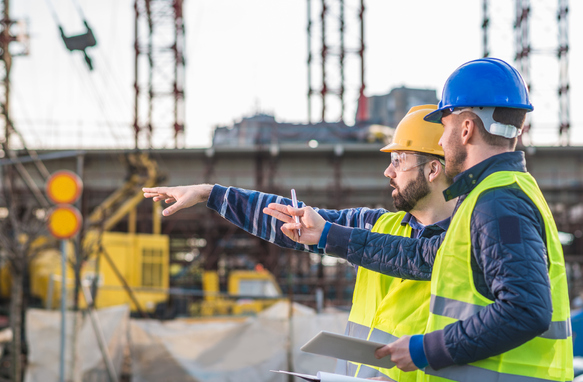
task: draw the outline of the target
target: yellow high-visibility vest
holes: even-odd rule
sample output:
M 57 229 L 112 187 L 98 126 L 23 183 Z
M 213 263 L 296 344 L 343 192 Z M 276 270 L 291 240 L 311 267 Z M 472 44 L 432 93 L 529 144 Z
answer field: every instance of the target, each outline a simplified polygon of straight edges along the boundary
M 518 347 L 502 354 L 462 366 L 453 366 L 437 370 L 426 367 L 424 380 L 429 381 L 515 382 L 546 381 L 571 381 L 573 377 L 573 354 L 567 284 L 563 253 L 554 219 L 536 182 L 530 174 L 518 172 L 497 172 L 490 175 L 471 191 L 461 205 L 453 218 L 445 238 L 437 254 L 433 269 L 431 285 L 431 304 L 427 332 L 443 329 L 447 325 L 472 316 L 494 302 L 478 293 L 474 285 L 471 264 L 472 250 L 471 246 L 470 225 L 471 216 L 479 196 L 485 191 L 494 188 L 516 185 L 530 198 L 538 209 L 544 221 L 548 256 L 552 303 L 552 322 L 548 331 Z
M 424 334 L 429 314 L 430 288 L 430 281 L 422 281 L 406 280 L 388 276 L 359 267 L 353 298 L 353 303 L 348 322 L 346 334 L 352 336 L 382 343 L 387 343 L 403 335 Z M 404 372 L 395 367 L 391 369 L 386 369 L 339 360 L 337 373 L 364 378 L 383 376 L 401 382 L 415 382 L 422 371 Z M 411 236 L 411 227 L 407 225 L 401 225 L 405 212 L 383 214 L 375 223 L 372 232 L 385 233 L 407 237 Z

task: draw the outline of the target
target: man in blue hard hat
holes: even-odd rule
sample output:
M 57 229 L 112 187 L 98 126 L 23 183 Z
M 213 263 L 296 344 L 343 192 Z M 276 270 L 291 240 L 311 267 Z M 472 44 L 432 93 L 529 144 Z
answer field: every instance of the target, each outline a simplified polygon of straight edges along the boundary
M 444 133 L 440 141 L 446 160 L 446 175 L 454 177 L 454 183 L 444 191 L 445 200 L 459 197 L 448 232 L 430 239 L 415 239 L 384 235 L 323 222 L 309 207 L 295 209 L 271 204 L 265 212 L 289 222 L 285 215 L 301 216 L 301 223 L 288 222 L 281 227 L 284 233 L 294 240 L 307 244 L 323 242 L 327 253 L 339 256 L 368 269 L 403 278 L 418 278 L 424 271 L 427 279 L 431 278 L 431 303 L 426 335 L 405 336 L 377 350 L 377 357 L 390 356 L 401 370 L 425 369 L 425 381 L 569 381 L 573 379 L 572 347 L 568 293 L 563 255 L 553 217 L 535 180 L 527 173 L 523 152 L 513 152 L 527 112 L 533 110 L 524 81 L 516 69 L 500 59 L 485 58 L 464 63 L 447 79 L 438 109 L 428 114 L 426 120 L 444 125 Z M 302 233 L 301 239 L 296 233 L 299 227 Z

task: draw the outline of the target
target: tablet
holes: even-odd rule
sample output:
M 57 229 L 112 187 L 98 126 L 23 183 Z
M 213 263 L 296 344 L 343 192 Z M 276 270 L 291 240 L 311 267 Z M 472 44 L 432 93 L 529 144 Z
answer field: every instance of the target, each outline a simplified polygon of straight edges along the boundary
M 301 348 L 302 351 L 310 353 L 332 357 L 363 364 L 386 368 L 391 368 L 395 366 L 395 363 L 391 361 L 389 356 L 378 359 L 374 356 L 376 349 L 386 345 L 386 343 L 379 343 L 340 334 L 325 331 L 321 331 Z

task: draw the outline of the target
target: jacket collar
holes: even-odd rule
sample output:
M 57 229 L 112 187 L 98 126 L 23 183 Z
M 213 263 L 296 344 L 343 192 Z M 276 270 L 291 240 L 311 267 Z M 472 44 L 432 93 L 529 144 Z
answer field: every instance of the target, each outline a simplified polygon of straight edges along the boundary
M 419 226 L 420 223 L 418 223 L 415 217 L 411 214 L 407 212 L 403 218 L 401 222 L 403 226 L 408 224 L 412 226 L 413 229 L 418 228 L 414 226 Z M 448 228 L 451 221 L 451 217 L 447 218 L 433 224 L 426 226 L 425 228 L 429 227 L 441 229 L 441 230 L 446 231 Z
M 509 152 L 496 155 L 489 158 L 462 172 L 454 177 L 454 181 L 452 185 L 443 192 L 446 201 L 469 193 L 482 181 L 494 172 L 507 171 L 526 172 L 526 166 L 524 152 L 519 151 Z

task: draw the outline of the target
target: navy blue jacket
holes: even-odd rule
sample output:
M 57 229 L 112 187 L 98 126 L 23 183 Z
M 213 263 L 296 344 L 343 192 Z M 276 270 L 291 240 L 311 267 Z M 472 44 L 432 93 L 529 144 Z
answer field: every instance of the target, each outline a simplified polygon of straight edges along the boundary
M 213 188 L 207 202 L 207 207 L 214 210 L 231 223 L 255 236 L 284 248 L 289 248 L 297 250 L 324 254 L 324 249 L 318 249 L 316 245 L 310 246 L 294 242 L 281 232 L 282 222 L 262 212 L 270 203 L 275 203 L 287 205 L 292 205 L 291 199 L 276 195 L 233 187 L 225 187 L 217 184 Z M 366 230 L 370 230 L 381 215 L 389 212 L 383 208 L 371 209 L 363 207 L 340 210 L 315 209 L 325 220 L 342 226 L 360 228 Z M 298 207 L 305 207 L 304 202 L 298 201 Z
M 275 203 L 287 205 L 292 205 L 292 201 L 281 196 L 233 187 L 225 187 L 217 184 L 213 188 L 207 202 L 207 207 L 217 212 L 225 219 L 255 236 L 284 248 L 289 248 L 302 251 L 324 254 L 324 249 L 318 249 L 316 245 L 308 246 L 294 242 L 281 232 L 282 222 L 262 212 L 270 203 Z M 339 210 L 323 209 L 314 208 L 326 221 L 347 227 L 359 228 L 370 231 L 379 217 L 390 211 L 381 208 L 371 209 L 363 207 Z M 448 228 L 450 222 L 449 218 L 428 226 L 420 226 L 413 215 L 406 213 L 402 220 L 401 225 L 410 225 L 412 229 L 411 237 L 429 237 L 440 234 Z M 304 202 L 298 201 L 298 207 L 305 207 Z
M 423 339 L 423 349 L 431 368 L 438 369 L 456 364 L 466 364 L 505 352 L 524 343 L 546 331 L 551 323 L 552 308 L 547 255 L 543 222 L 538 210 L 528 196 L 515 186 L 507 186 L 486 191 L 479 197 L 471 217 L 471 241 L 473 256 L 472 263 L 474 282 L 479 293 L 495 302 L 468 319 L 451 324 L 443 329 L 426 334 Z M 445 234 L 428 239 L 412 239 L 374 233 L 367 231 L 332 225 L 327 238 L 326 253 L 345 258 L 353 264 L 396 277 L 423 280 L 429 280 L 435 256 Z M 522 151 L 496 155 L 457 175 L 452 185 L 443 193 L 447 201 L 459 196 L 457 207 L 472 189 L 489 175 L 499 171 L 514 171 L 527 172 Z

